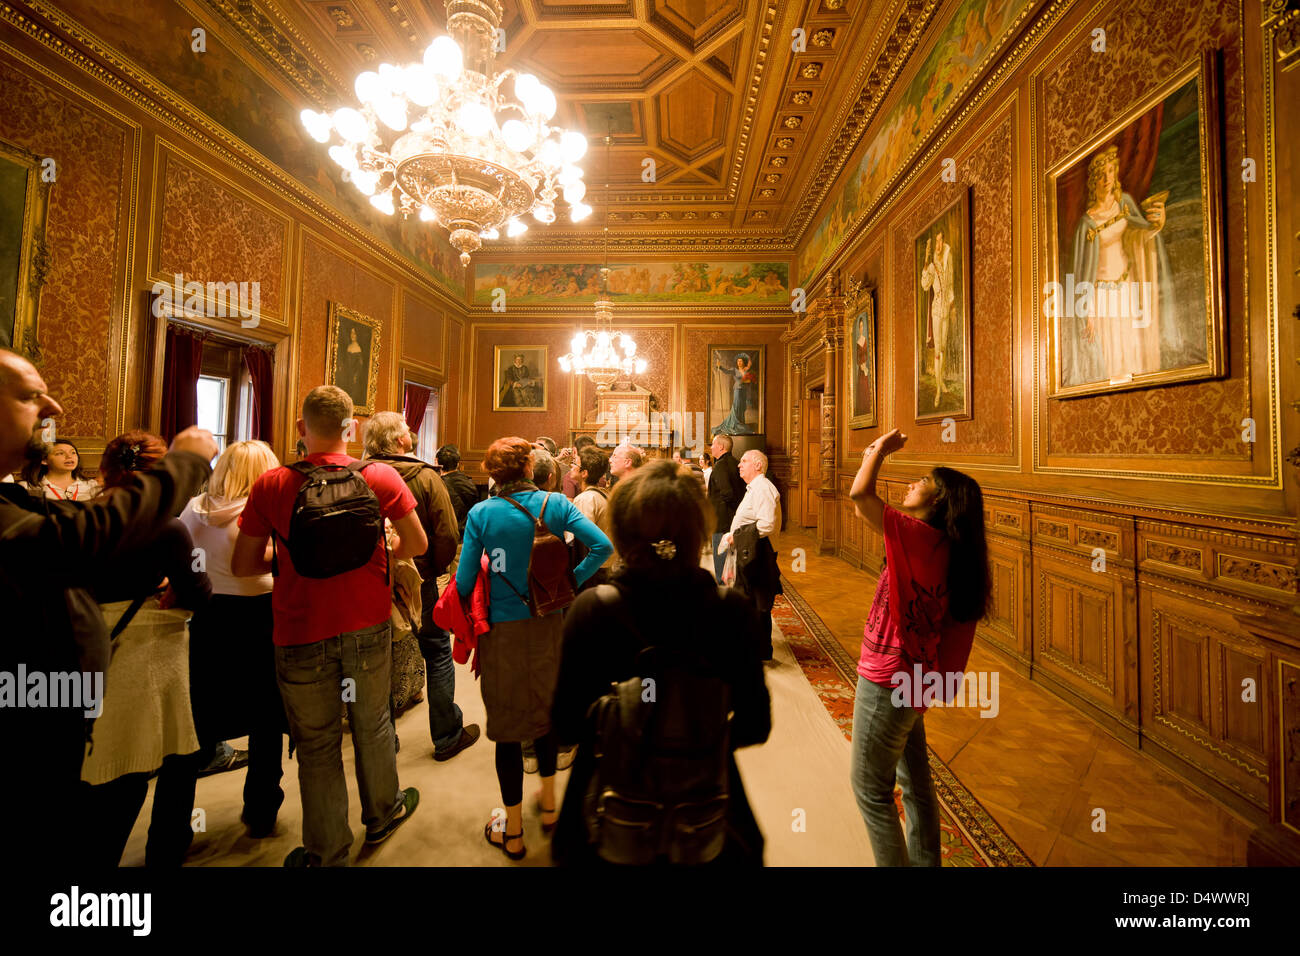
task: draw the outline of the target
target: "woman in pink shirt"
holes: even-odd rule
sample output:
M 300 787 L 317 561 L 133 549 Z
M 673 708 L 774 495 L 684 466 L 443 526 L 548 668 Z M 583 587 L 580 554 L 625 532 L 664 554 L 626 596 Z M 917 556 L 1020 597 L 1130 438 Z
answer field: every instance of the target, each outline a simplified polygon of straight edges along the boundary
M 855 700 L 851 780 L 878 866 L 941 866 L 939 809 L 931 778 L 923 720 L 925 705 L 948 701 L 943 689 L 957 686 L 945 676 L 965 671 L 977 623 L 985 614 L 991 589 L 981 488 L 972 478 L 942 466 L 909 485 L 901 510 L 888 507 L 875 491 L 877 475 L 886 455 L 903 448 L 906 438 L 895 428 L 869 446 L 850 492 L 857 514 L 885 539 L 886 560 L 864 630 Z M 894 801 L 895 779 L 901 784 L 907 829 L 906 844 Z M 932 678 L 915 678 L 936 673 L 942 676 L 937 695 Z

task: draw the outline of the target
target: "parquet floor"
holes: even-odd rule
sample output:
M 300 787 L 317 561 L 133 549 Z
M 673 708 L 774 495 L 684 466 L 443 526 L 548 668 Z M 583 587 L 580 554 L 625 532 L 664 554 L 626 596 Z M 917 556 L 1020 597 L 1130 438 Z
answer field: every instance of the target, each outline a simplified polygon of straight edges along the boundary
M 1138 751 L 1117 740 L 1065 702 L 1019 674 L 977 641 L 967 670 L 998 672 L 1000 711 L 995 718 L 981 718 L 977 709 L 935 709 L 926 713 L 928 743 L 1038 866 L 1244 866 L 1246 842 L 1252 826 Z M 813 537 L 789 530 L 776 536 L 781 569 L 855 660 L 859 653 L 863 626 L 875 585 L 875 577 L 836 558 L 817 555 Z M 791 564 L 795 548 L 805 549 L 807 569 L 793 574 Z

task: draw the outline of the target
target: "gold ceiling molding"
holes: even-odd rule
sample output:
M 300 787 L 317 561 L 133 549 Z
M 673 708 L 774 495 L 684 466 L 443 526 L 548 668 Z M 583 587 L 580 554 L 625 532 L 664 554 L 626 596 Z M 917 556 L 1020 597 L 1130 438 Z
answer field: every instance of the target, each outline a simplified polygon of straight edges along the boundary
M 338 90 L 350 85 L 328 67 L 327 63 L 277 9 L 274 21 L 251 0 L 198 0 L 232 27 L 254 48 L 274 65 L 319 107 L 338 96 Z
M 731 176 L 726 195 L 729 201 L 734 201 L 737 194 L 744 159 L 753 129 L 753 123 L 757 108 L 759 86 L 765 67 L 773 34 L 777 8 L 776 3 L 769 3 L 764 6 L 763 18 L 757 29 L 759 34 L 755 49 L 750 82 L 745 92 L 744 110 L 737 133 L 737 140 Z

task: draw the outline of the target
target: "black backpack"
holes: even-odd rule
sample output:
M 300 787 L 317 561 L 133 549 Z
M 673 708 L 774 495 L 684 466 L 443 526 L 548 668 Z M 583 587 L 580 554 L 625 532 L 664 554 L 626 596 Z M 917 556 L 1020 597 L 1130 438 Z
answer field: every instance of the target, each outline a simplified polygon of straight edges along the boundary
M 676 864 L 700 864 L 715 860 L 726 843 L 729 796 L 730 688 L 695 651 L 651 647 L 640 652 L 636 676 L 611 685 L 611 691 L 593 703 L 587 714 L 594 730 L 593 759 L 596 767 L 584 798 L 584 812 L 589 842 L 605 862 L 641 866 L 661 860 Z M 605 603 L 622 604 L 616 587 L 603 584 L 596 589 Z
M 381 540 L 387 554 L 384 520 L 379 501 L 361 473 L 371 462 L 317 465 L 306 460 L 287 466 L 305 476 L 294 502 L 287 539 L 280 539 L 289 550 L 295 572 L 305 578 L 324 579 L 351 571 L 367 564 Z M 273 573 L 278 574 L 278 562 L 273 558 Z

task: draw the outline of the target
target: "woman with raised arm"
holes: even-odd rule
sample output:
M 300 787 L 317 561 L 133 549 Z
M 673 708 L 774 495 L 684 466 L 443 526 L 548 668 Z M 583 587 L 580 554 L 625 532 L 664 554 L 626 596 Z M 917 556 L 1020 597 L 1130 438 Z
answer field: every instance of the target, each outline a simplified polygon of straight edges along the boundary
M 940 866 L 940 812 L 931 779 L 923 719 L 925 706 L 948 701 L 941 691 L 935 695 L 933 679 L 916 679 L 921 675 L 964 672 L 977 623 L 986 613 L 991 586 L 988 565 L 981 488 L 972 478 L 947 467 L 937 467 L 909 485 L 900 510 L 886 505 L 875 489 L 883 458 L 904 446 L 907 437 L 895 428 L 868 446 L 850 492 L 858 516 L 884 537 L 886 558 L 864 630 L 855 700 L 851 780 L 878 866 Z M 902 788 L 907 831 L 906 844 L 893 798 L 896 777 Z

